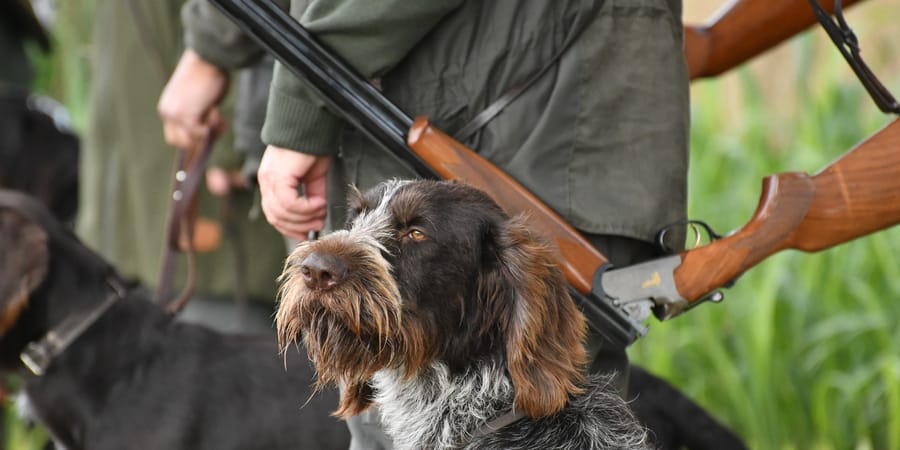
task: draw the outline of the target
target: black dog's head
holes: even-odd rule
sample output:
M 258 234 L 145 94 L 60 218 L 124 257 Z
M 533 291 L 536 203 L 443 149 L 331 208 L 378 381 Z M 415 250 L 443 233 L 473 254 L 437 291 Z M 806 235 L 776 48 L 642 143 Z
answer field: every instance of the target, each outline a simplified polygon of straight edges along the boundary
M 92 302 L 97 287 L 105 288 L 104 281 L 114 270 L 101 258 L 82 245 L 70 230 L 62 224 L 36 199 L 20 192 L 0 189 L 0 368 L 10 369 L 19 366 L 18 356 L 25 344 L 36 339 L 69 313 L 79 310 Z M 62 301 L 51 302 L 55 298 Z
M 449 182 L 419 181 L 387 181 L 352 200 L 347 229 L 298 246 L 286 261 L 277 322 L 282 345 L 302 338 L 322 380 L 346 385 L 338 415 L 349 416 L 369 407 L 366 384 L 375 372 L 386 368 L 397 369 L 410 378 L 436 360 L 458 373 L 480 360 L 493 360 L 505 366 L 515 387 L 516 408 L 535 418 L 552 414 L 563 408 L 570 394 L 578 392 L 584 356 L 585 321 L 569 297 L 553 251 L 519 218 L 509 218 L 486 194 L 469 186 Z
M 0 208 L 0 337 L 13 326 L 25 308 L 29 297 L 45 278 L 49 263 L 47 235 L 40 227 L 23 216 L 8 208 Z
M 64 109 L 49 98 L 17 91 L 0 91 L 0 188 L 22 191 L 34 196 L 47 206 L 61 222 L 70 223 L 74 218 L 78 203 L 78 175 L 79 139 L 68 127 Z

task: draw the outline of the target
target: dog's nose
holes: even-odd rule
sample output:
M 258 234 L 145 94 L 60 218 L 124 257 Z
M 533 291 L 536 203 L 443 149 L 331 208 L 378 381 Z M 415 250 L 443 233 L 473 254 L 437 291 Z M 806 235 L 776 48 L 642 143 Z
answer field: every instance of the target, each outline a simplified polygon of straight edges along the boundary
M 301 263 L 300 270 L 307 287 L 314 289 L 328 289 L 333 287 L 342 281 L 347 275 L 347 266 L 342 259 L 332 254 L 325 253 L 313 252 L 306 257 Z

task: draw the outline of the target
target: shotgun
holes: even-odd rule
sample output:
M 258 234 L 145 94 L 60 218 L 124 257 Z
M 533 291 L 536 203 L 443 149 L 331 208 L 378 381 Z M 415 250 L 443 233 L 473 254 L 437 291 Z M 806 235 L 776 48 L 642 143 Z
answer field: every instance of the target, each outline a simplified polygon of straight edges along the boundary
M 799 33 L 817 22 L 816 15 L 810 7 L 808 0 L 731 0 L 717 11 L 706 23 L 699 25 L 686 25 L 684 29 L 685 53 L 690 79 L 716 76 L 737 66 Z M 834 13 L 834 3 L 826 0 L 823 8 L 830 13 Z M 849 7 L 863 0 L 843 0 L 843 7 Z
M 819 250 L 900 223 L 900 164 L 890 164 L 890 157 L 900 151 L 900 122 L 896 121 L 850 151 L 847 155 L 814 176 L 794 172 L 766 177 L 761 203 L 749 223 L 729 236 L 694 249 L 631 266 L 616 268 L 569 224 L 516 181 L 482 157 L 432 125 L 423 117 L 412 119 L 396 107 L 361 76 L 275 4 L 258 0 L 212 0 L 220 9 L 322 97 L 338 113 L 382 147 L 409 162 L 424 177 L 460 180 L 486 191 L 510 214 L 527 213 L 535 226 L 554 241 L 559 250 L 559 263 L 571 287 L 570 291 L 592 327 L 612 341 L 625 347 L 647 331 L 643 321 L 652 313 L 663 321 L 704 300 L 722 297 L 718 289 L 771 254 L 784 249 Z

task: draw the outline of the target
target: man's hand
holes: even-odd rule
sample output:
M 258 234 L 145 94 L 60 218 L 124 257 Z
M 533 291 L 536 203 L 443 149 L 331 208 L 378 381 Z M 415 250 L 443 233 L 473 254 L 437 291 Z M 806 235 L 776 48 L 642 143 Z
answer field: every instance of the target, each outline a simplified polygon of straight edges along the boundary
M 269 223 L 285 236 L 305 240 L 309 231 L 323 229 L 326 212 L 327 188 L 326 177 L 331 161 L 331 156 L 317 156 L 269 145 L 263 155 L 257 175 L 262 200 L 261 207 Z
M 236 190 L 244 190 L 248 189 L 248 182 L 242 175 L 240 171 L 236 170 L 230 170 L 215 166 L 207 168 L 206 175 L 206 182 L 207 188 L 214 196 L 223 197 Z
M 208 130 L 222 131 L 225 123 L 217 106 L 228 89 L 228 76 L 222 69 L 206 61 L 191 49 L 187 49 L 183 54 L 176 68 L 164 89 L 157 105 L 158 113 L 163 120 L 165 141 L 172 146 L 187 150 L 197 149 L 201 146 Z

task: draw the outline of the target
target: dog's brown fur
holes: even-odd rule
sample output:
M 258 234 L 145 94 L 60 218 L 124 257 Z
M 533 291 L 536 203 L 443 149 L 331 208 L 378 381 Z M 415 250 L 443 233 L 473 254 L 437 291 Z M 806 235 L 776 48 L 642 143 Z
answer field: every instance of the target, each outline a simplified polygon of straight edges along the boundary
M 0 280 L 0 336 L 13 325 L 27 304 L 28 295 L 45 279 L 48 266 L 49 256 L 47 249 L 47 236 L 39 226 L 26 220 L 12 211 L 0 209 L 0 229 L 9 231 L 0 235 L 0 248 L 8 249 L 0 255 L 0 267 L 6 273 Z

